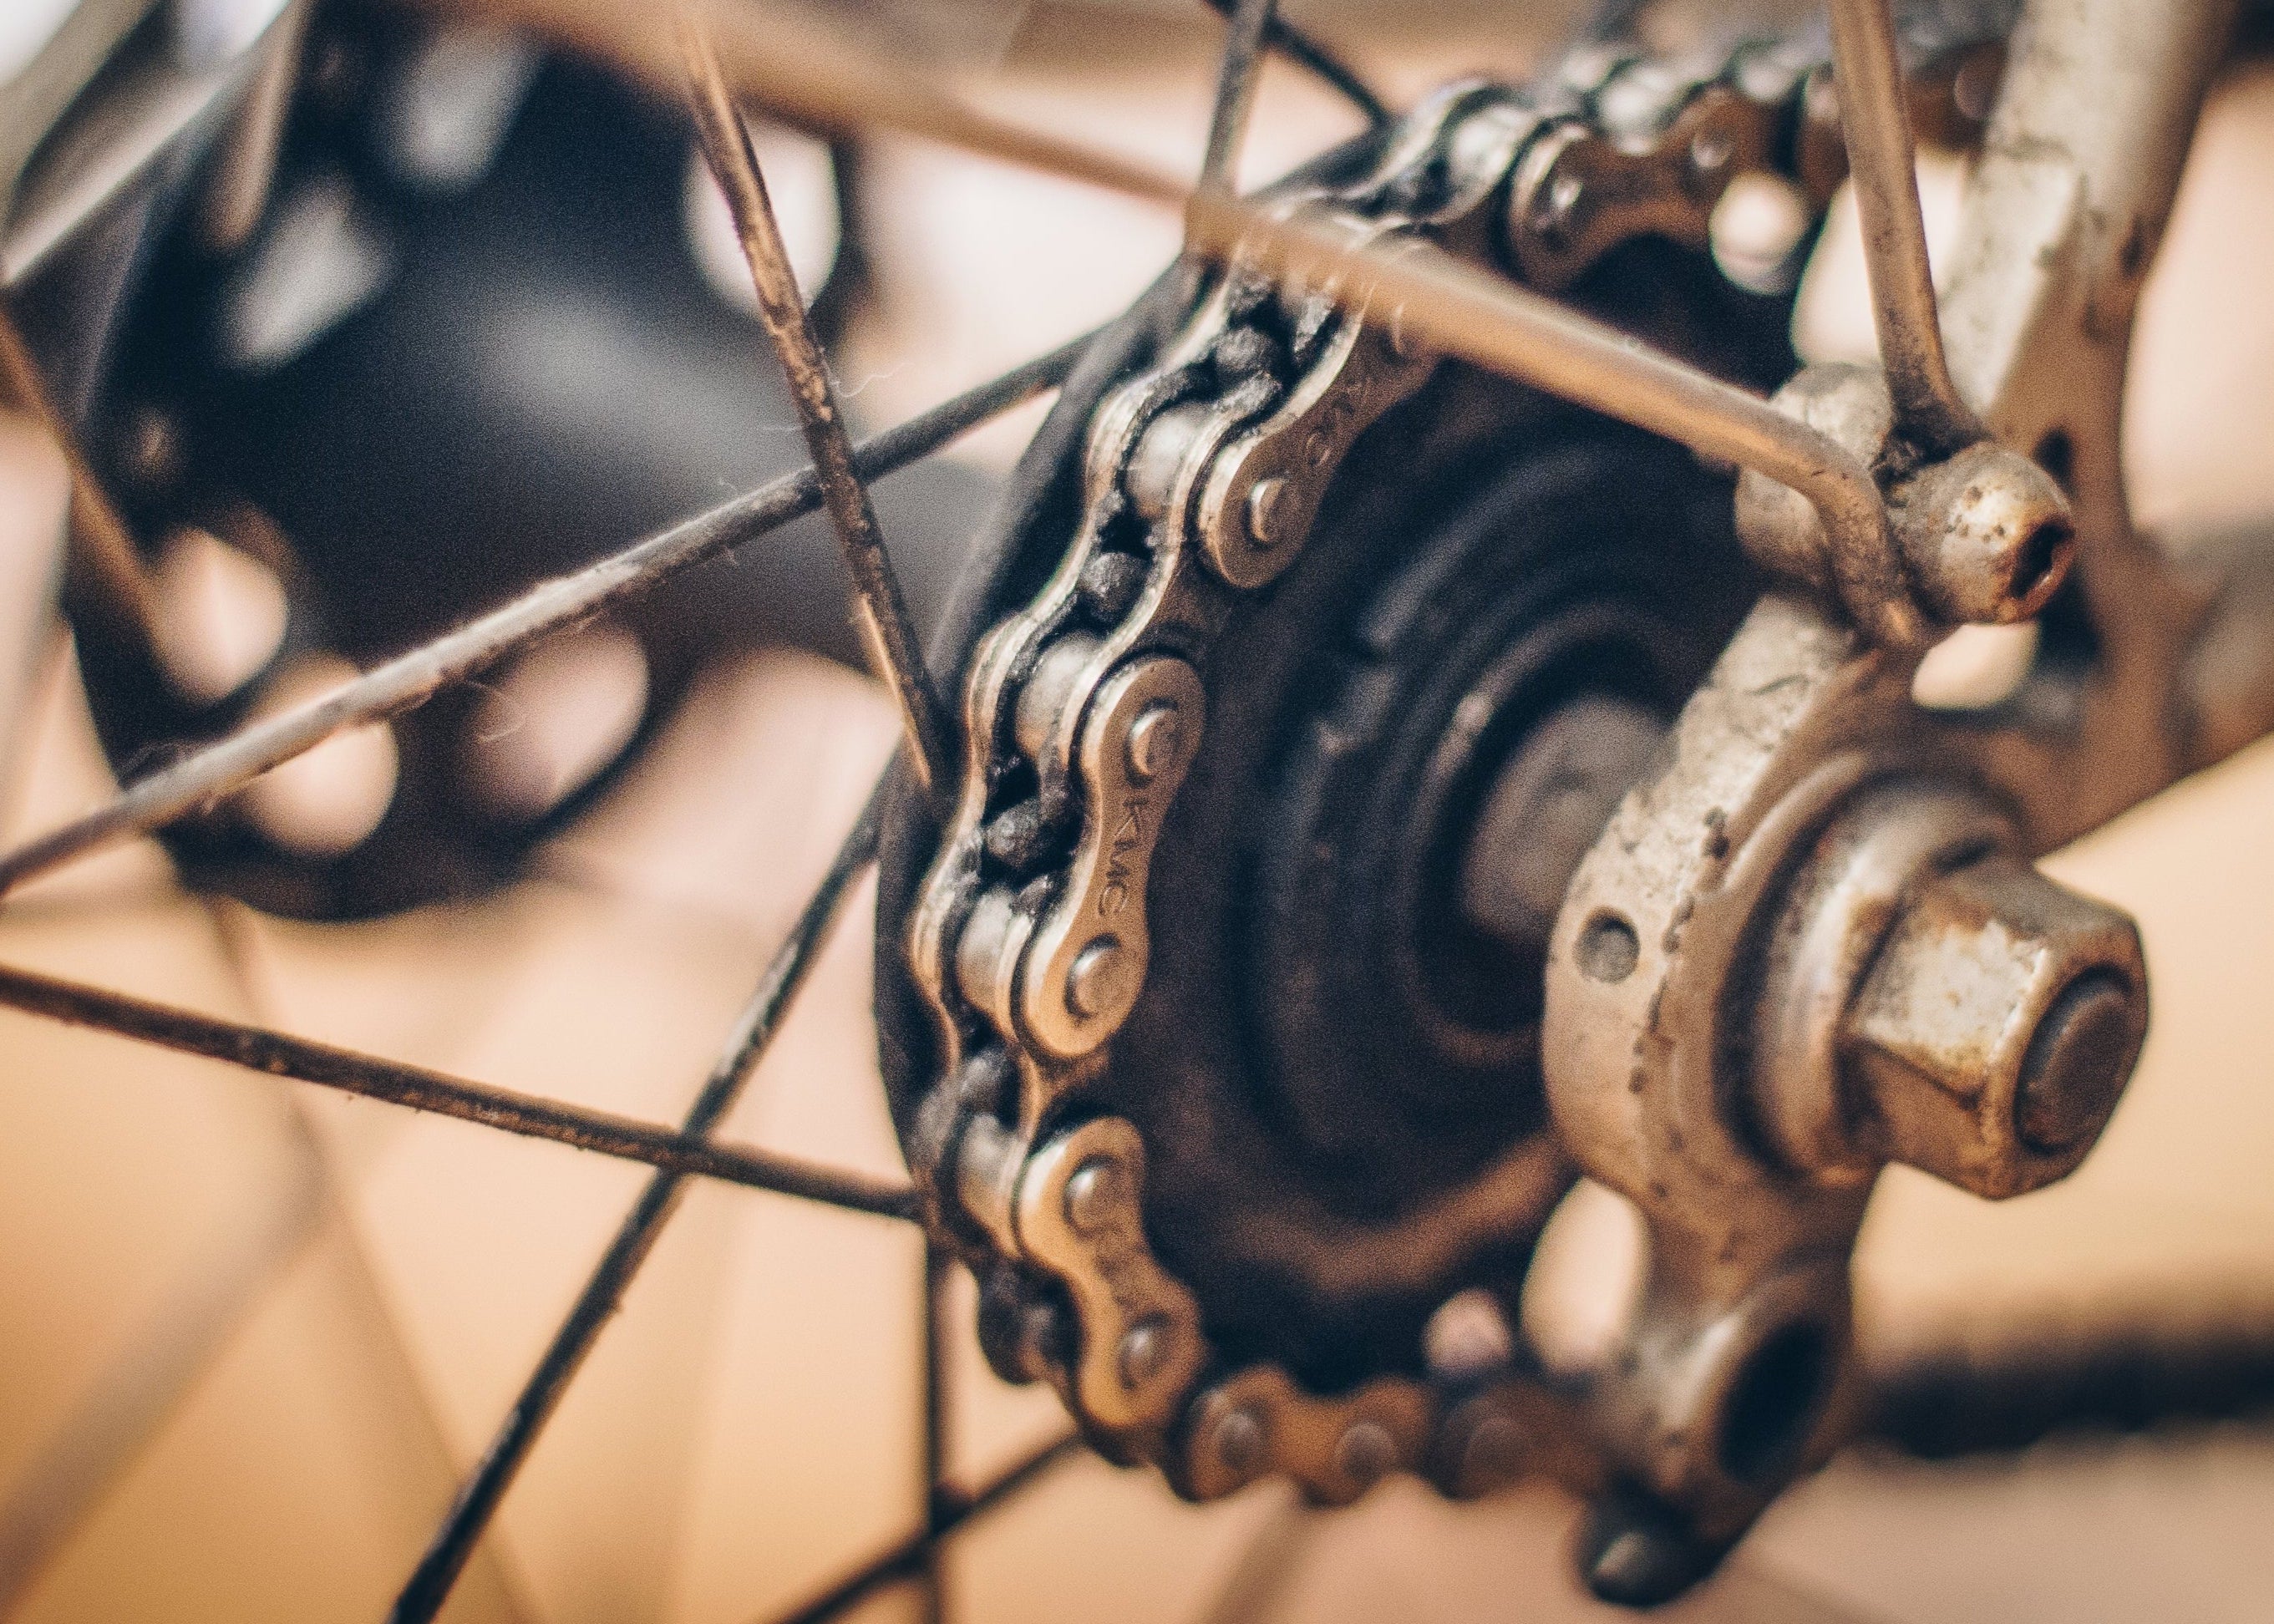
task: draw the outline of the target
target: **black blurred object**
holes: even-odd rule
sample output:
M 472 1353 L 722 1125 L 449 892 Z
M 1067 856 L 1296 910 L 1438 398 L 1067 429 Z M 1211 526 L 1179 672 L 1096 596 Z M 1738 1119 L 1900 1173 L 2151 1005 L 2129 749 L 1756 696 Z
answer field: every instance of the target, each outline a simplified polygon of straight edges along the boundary
M 205 529 L 274 568 L 289 594 L 289 628 L 267 672 L 214 704 L 192 703 L 132 638 L 102 635 L 95 616 L 79 615 L 80 659 L 102 744 L 123 775 L 242 723 L 271 675 L 296 657 L 322 650 L 366 667 L 520 591 L 804 463 L 795 418 L 762 330 L 704 281 L 686 224 L 691 143 L 681 113 L 597 71 L 495 34 L 424 32 L 350 10 L 327 13 L 312 36 L 266 222 L 242 253 L 218 262 L 201 247 L 186 181 L 162 229 L 144 231 L 138 251 L 67 256 L 55 279 L 84 278 L 92 265 L 134 267 L 90 372 L 87 440 L 152 557 L 184 525 Z M 857 664 L 840 563 L 825 523 L 815 516 L 659 589 L 621 616 L 646 662 L 645 701 L 632 739 L 563 799 L 529 816 L 503 815 L 468 786 L 485 690 L 453 689 L 393 724 L 399 778 L 383 820 L 353 848 L 328 856 L 286 851 L 227 806 L 162 836 L 190 883 L 286 914 L 349 919 L 478 893 L 512 877 L 534 846 L 606 791 L 707 664 L 741 650 L 787 643 Z M 914 611 L 928 623 L 991 488 L 983 475 L 935 461 L 883 482 L 875 502 Z M 473 173 L 421 176 L 401 155 L 404 87 L 452 49 L 466 54 L 438 71 L 472 110 Z M 842 244 L 815 309 L 824 330 L 839 329 L 866 289 L 849 163 L 836 167 Z M 480 152 L 483 114 L 503 119 L 502 138 Z
M 2274 1416 L 2274 1323 L 2247 1320 L 2205 1327 L 2140 1326 L 2123 1332 L 2041 1335 L 1992 1355 L 1954 1350 L 1924 1355 L 1874 1375 L 1864 1417 L 1864 1437 L 1930 1461 L 2014 1451 L 2063 1432 L 2138 1432 L 2180 1423 L 2208 1423 Z

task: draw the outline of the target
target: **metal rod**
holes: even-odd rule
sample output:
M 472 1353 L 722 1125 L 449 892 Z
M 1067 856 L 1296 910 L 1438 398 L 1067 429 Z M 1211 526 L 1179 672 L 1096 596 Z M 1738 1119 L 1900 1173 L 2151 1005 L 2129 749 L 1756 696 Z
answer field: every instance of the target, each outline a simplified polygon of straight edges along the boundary
M 1239 145 L 1253 108 L 1264 38 L 1275 13 L 1274 0 L 1238 0 L 1229 15 L 1230 26 L 1219 68 L 1218 81 L 1199 182 L 1200 191 L 1236 191 L 1234 169 Z
M 947 1478 L 949 1441 L 945 1287 L 953 1255 L 928 1238 L 923 1262 L 921 1372 L 923 1425 L 920 1447 L 921 1515 L 928 1532 L 938 1509 L 938 1500 Z M 943 1544 L 936 1536 L 927 1541 L 922 1560 L 919 1602 L 922 1624 L 947 1624 L 951 1605 Z
M 78 856 L 135 838 L 202 806 L 213 804 L 260 775 L 339 733 L 410 710 L 444 688 L 529 643 L 581 624 L 600 611 L 821 508 L 821 477 L 809 467 L 679 523 L 584 569 L 540 583 L 508 604 L 312 701 L 244 730 L 139 781 L 99 810 L 0 856 L 0 893 Z M 865 477 L 877 477 L 926 456 L 977 424 L 1058 386 L 1089 342 L 1086 336 L 869 440 L 855 453 L 855 467 Z
M 779 14 L 714 6 L 704 11 L 730 85 L 787 120 L 829 131 L 882 126 L 1184 208 L 1186 244 L 1205 252 L 1248 254 L 1333 287 L 1344 305 L 1396 311 L 1407 329 L 1427 344 L 1790 485 L 1810 499 L 1824 519 L 1842 598 L 1877 643 L 1912 647 L 1926 635 L 1882 533 L 1884 514 L 1868 469 L 1828 438 L 1778 412 L 1765 401 L 1609 328 L 1413 240 L 1353 246 L 1309 221 L 1270 218 L 1262 207 L 1218 191 L 1190 192 L 1156 172 L 980 113 Z M 653 20 L 636 0 L 501 0 L 532 24 L 636 71 L 653 72 Z
M 1548 298 L 1419 242 L 1354 249 L 1327 223 L 1301 217 L 1275 217 L 1239 199 L 1197 192 L 1187 204 L 1186 242 L 1202 250 L 1261 263 L 1268 272 L 1325 286 L 1345 309 L 1374 312 L 1412 342 L 1453 355 L 1690 447 L 1706 455 L 1755 470 L 1798 491 L 1817 508 L 1830 539 L 1830 559 L 1850 610 L 1871 617 L 1865 628 L 1884 643 L 1907 647 L 1921 641 L 1922 628 L 1883 538 L 1884 510 L 1869 469 L 1829 437 L 1777 410 L 1766 401 Z
M 1879 348 L 1900 429 L 1930 453 L 1947 455 L 1982 438 L 1982 426 L 1957 391 L 1946 365 L 1916 183 L 1915 152 L 1889 0 L 1831 0 L 1828 7 L 1843 130 L 1860 217 Z
M 682 1173 L 705 1177 L 901 1220 L 916 1217 L 916 1198 L 907 1189 L 749 1148 L 713 1144 L 658 1125 L 480 1084 L 260 1028 L 161 1005 L 105 989 L 0 966 L 0 1006 L 258 1071 Z
M 950 794 L 958 760 L 953 728 L 931 679 L 865 487 L 859 476 L 827 363 L 812 332 L 750 137 L 726 82 L 715 49 L 693 11 L 681 11 L 680 33 L 695 124 L 711 169 L 727 198 L 757 293 L 759 316 L 786 374 L 840 546 L 855 586 L 862 625 L 878 675 L 894 694 L 915 769 L 935 801 Z
M 773 1617 L 769 1624 L 828 1624 L 888 1585 L 907 1579 L 921 1571 L 927 1549 L 1033 1484 L 1056 1465 L 1083 1452 L 1080 1437 L 1070 1433 L 1033 1451 L 976 1491 L 966 1492 L 945 1487 L 936 1498 L 934 1512 L 927 1525 L 817 1596 L 792 1611 Z
M 1878 495 L 1866 470 L 1826 437 L 1777 412 L 1763 400 L 1532 293 L 1412 241 L 1354 247 L 1306 221 L 1272 219 L 1262 207 L 1220 192 L 1193 192 L 1163 175 L 1054 136 L 1022 129 L 975 110 L 777 12 L 713 5 L 703 11 L 729 86 L 789 121 L 834 132 L 882 126 L 1184 208 L 1189 240 L 1216 252 L 1259 252 L 1282 268 L 1336 285 L 1339 300 L 1353 309 L 1377 298 L 1432 345 L 1794 485 L 1823 506 L 1878 514 Z M 520 16 L 634 70 L 652 71 L 653 22 L 639 0 L 502 0 Z
M 1328 287 L 1339 305 L 1390 323 L 1404 339 L 1463 357 L 1731 462 L 1758 470 L 1814 497 L 1878 507 L 1878 492 L 1864 466 L 1830 438 L 1777 410 L 1765 400 L 1553 300 L 1423 244 L 1400 244 L 1394 254 L 1352 248 L 1329 226 L 1304 220 L 1276 221 L 1239 200 L 1195 193 L 1189 208 L 1193 238 L 1213 252 L 1259 259 L 1269 272 Z
M 1253 1624 L 1269 1616 L 1299 1568 L 1301 1559 L 1317 1526 L 1312 1509 L 1299 1495 L 1289 1493 L 1276 1505 L 1240 1553 L 1231 1570 L 1203 1615 L 1203 1624 Z
M 299 72 L 307 22 L 314 0 L 289 0 L 282 11 L 272 19 L 254 49 L 258 58 L 240 108 L 222 139 L 203 202 L 201 226 L 207 247 L 215 253 L 232 252 L 247 244 L 266 211 L 281 153 L 283 134 Z
M 1388 107 L 1352 68 L 1314 39 L 1278 15 L 1275 9 L 1268 23 L 1264 40 L 1269 48 L 1296 63 L 1341 94 L 1372 124 L 1380 126 L 1393 117 Z M 1238 0 L 1203 0 L 1211 10 L 1228 18 L 1233 14 Z
M 661 1170 L 651 1178 L 621 1225 L 471 1475 L 468 1477 L 389 1615 L 393 1624 L 425 1624 L 438 1613 L 528 1454 L 655 1244 L 685 1191 L 682 1175 Z M 816 891 L 770 962 L 681 1125 L 684 1138 L 703 1141 L 740 1097 L 815 961 L 854 883 L 874 857 L 889 778 L 880 780 Z
M 37 419 L 61 448 L 70 474 L 72 492 L 66 589 L 76 613 L 100 613 L 106 634 L 130 638 L 146 653 L 154 647 L 157 618 L 155 593 L 132 533 L 110 501 L 78 442 L 77 435 L 49 390 L 41 370 L 13 318 L 0 301 L 0 382 L 17 405 Z

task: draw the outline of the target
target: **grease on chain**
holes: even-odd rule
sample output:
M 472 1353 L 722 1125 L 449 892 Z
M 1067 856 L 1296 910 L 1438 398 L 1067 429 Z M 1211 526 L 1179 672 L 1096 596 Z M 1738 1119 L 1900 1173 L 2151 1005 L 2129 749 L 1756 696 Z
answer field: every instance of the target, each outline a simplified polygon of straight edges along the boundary
M 1441 1392 L 1406 1376 L 1382 1376 L 1336 1397 L 1310 1395 L 1275 1366 L 1228 1367 L 1208 1345 L 1198 1304 L 1152 1256 L 1141 1223 L 1145 1147 L 1133 1124 L 1080 1109 L 1146 979 L 1151 930 L 1146 890 L 1156 839 L 1206 726 L 1206 672 L 1228 609 L 1294 563 L 1341 459 L 1365 429 L 1426 380 L 1434 363 L 1404 340 L 1396 311 L 1338 309 L 1333 286 L 1272 285 L 1235 263 L 1221 272 L 1161 358 L 1109 393 L 1091 418 L 1081 529 L 1040 594 L 981 638 L 963 688 L 967 756 L 959 800 L 908 925 L 908 959 L 940 1028 L 942 1077 L 924 1105 L 914 1160 L 938 1222 L 992 1266 L 997 1362 L 1054 1385 L 1093 1441 L 1118 1458 L 1158 1462 L 1183 1493 L 1209 1500 L 1275 1472 L 1292 1477 L 1316 1500 L 1341 1503 L 1393 1470 L 1427 1470 L 1449 1493 L 1480 1493 L 1568 1448 L 1562 1401 L 1521 1380 Z M 1365 243 L 1412 239 L 1495 264 L 1537 289 L 1565 288 L 1613 247 L 1645 234 L 1705 247 L 1716 204 L 1739 174 L 1778 174 L 1819 212 L 1846 171 L 1825 49 L 1806 40 L 1748 44 L 1709 64 L 1600 53 L 1540 94 L 1468 82 L 1443 89 L 1402 121 L 1369 170 L 1350 185 L 1291 187 L 1278 202 Z M 1911 37 L 1915 119 L 1926 139 L 1969 139 L 1988 108 L 1999 41 Z

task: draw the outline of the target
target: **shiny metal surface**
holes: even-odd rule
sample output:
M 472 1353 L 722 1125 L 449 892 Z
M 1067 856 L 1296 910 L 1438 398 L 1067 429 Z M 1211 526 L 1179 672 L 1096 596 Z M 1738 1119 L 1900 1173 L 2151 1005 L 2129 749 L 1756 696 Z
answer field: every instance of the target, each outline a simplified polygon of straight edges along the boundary
M 787 377 L 843 557 L 855 584 L 864 635 L 879 676 L 897 696 L 915 771 L 943 794 L 954 756 L 950 723 L 932 681 L 899 583 L 886 555 L 875 513 L 859 474 L 828 365 L 812 330 L 748 131 L 726 85 L 715 48 L 700 21 L 690 13 L 681 18 L 681 43 L 688 71 L 695 120 L 710 168 L 726 192 L 756 289 L 762 323 Z
M 1979 437 L 1980 429 L 1951 379 L 1946 363 L 1916 185 L 1914 149 L 1889 0 L 1834 0 L 1829 7 L 1842 127 L 1863 224 L 1881 355 L 1901 430 L 1931 451 L 1949 455 Z
M 1462 86 L 1410 120 L 1367 187 L 1314 188 L 1301 210 L 1203 188 L 1185 202 L 1192 244 L 1225 268 L 1163 362 L 1111 395 L 1094 425 L 1083 531 L 1040 598 L 1001 625 L 968 675 L 960 762 L 893 594 L 843 435 L 719 60 L 697 53 L 711 137 L 791 366 L 807 365 L 815 473 L 682 527 L 141 786 L 102 815 L 0 861 L 4 884 L 182 813 L 356 720 L 386 713 L 802 505 L 830 505 L 860 568 L 915 749 L 936 788 L 961 786 L 909 947 L 948 1034 L 941 1165 L 921 1168 L 929 1218 L 1055 1280 L 1068 1304 L 1029 1304 L 1026 1372 L 1054 1380 L 1090 1429 L 1204 1499 L 1276 1471 L 1333 1504 L 1401 1470 L 1473 1493 L 1530 1468 L 1605 1495 L 1609 1521 L 1585 1559 L 1600 1590 L 1631 1601 L 1686 1583 L 1839 1434 L 1848 1395 L 1848 1252 L 1876 1169 L 1891 1155 L 1994 1197 L 2057 1179 L 2086 1154 L 2127 1077 L 2144 1022 L 2145 969 L 2128 921 L 2043 880 L 2026 859 L 2255 737 L 2274 717 L 2259 628 L 2265 565 L 2251 553 L 2173 570 L 2130 530 L 2114 459 L 2124 336 L 2222 20 L 2212 5 L 2142 22 L 2056 1 L 2033 9 L 1984 162 L 1942 366 L 1886 9 L 1848 3 L 1834 12 L 1888 373 L 1811 373 L 1767 402 L 1502 280 L 1483 265 L 1564 276 L 1638 233 L 1698 242 L 1730 151 L 1802 94 L 1796 77 L 1751 109 L 1723 76 L 1688 86 L 1646 154 L 1493 91 Z M 1065 1118 L 1144 982 L 1145 875 L 1161 815 L 1204 729 L 1211 625 L 1225 594 L 1262 590 L 1296 560 L 1333 470 L 1363 429 L 1450 356 L 1469 359 L 1766 476 L 1748 481 L 1746 539 L 1801 591 L 1765 598 L 1676 726 L 1671 756 L 1623 801 L 1570 884 L 1549 970 L 1547 1053 L 1561 1141 L 1582 1167 L 1646 1212 L 1654 1241 L 1643 1307 L 1609 1375 L 1577 1395 L 1514 1372 L 1481 1390 L 1393 1373 L 1320 1395 L 1275 1365 L 1216 1366 L 1193 1297 L 1152 1255 L 1141 1216 L 1147 1146 L 1120 1117 Z M 595 1117 L 523 1130 L 599 1144 L 665 1169 L 548 1361 L 398 1614 L 428 1617 L 689 1170 L 716 1172 L 733 1156 L 694 1143 L 733 1094 L 715 1082 L 689 1132 L 662 1143 Z M 1134 167 L 998 123 L 830 49 L 790 70 L 721 14 L 734 87 L 825 126 L 863 116 L 1173 202 L 1180 191 Z M 2060 592 L 2071 556 L 2098 644 L 2082 671 L 2040 667 L 2014 709 L 1939 722 L 1910 705 L 1910 678 L 1930 635 L 1954 621 L 2026 619 Z M 818 1617 L 929 1561 L 959 1502 L 933 1499 L 922 1538 L 816 1603 Z M 1478 914 L 1553 911 L 1552 881 L 1475 885 Z M 960 402 L 872 455 L 912 455 L 964 422 Z M 99 996 L 25 981 L 18 1001 L 105 1016 Z M 1434 212 L 1392 195 L 1429 163 L 1457 177 Z M 1280 356 L 1254 314 L 1276 297 L 1302 337 Z M 1218 128 L 1237 131 L 1248 68 L 1228 69 Z M 1269 35 L 1271 7 L 1248 0 L 1235 61 Z M 661 76 L 644 35 L 623 30 L 605 48 Z M 1048 386 L 1063 357 L 996 388 L 990 403 Z M 587 41 L 614 22 L 534 8 Z M 1133 512 L 1151 528 L 1142 559 L 1119 527 Z M 1030 795 L 1005 807 L 994 792 L 1031 769 Z M 1505 216 L 1534 237 L 1499 243 L 1482 224 Z M 200 1053 L 250 1041 L 210 1024 Z M 463 1090 L 463 1115 L 511 1114 Z

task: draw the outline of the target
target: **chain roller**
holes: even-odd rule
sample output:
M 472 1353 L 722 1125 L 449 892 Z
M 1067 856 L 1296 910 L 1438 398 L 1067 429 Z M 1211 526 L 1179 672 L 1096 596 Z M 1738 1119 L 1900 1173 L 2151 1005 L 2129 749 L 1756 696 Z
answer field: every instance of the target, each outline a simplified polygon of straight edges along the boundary
M 1341 1504 L 1393 1470 L 1425 1471 L 1457 1495 L 1496 1486 L 1534 1455 L 1548 1395 L 1522 1380 L 1451 1393 L 1392 1373 L 1331 1396 L 1308 1393 L 1274 1365 L 1230 1368 L 1209 1345 L 1198 1304 L 1153 1256 L 1143 1229 L 1144 1145 L 1126 1119 L 1082 1115 L 1081 1098 L 1143 987 L 1150 945 L 1146 884 L 1156 839 L 1206 726 L 1206 674 L 1228 606 L 1277 578 L 1298 559 L 1336 470 L 1360 432 L 1427 380 L 1434 362 L 1405 339 L 1396 310 L 1338 308 L 1334 286 L 1273 285 L 1235 261 L 1216 278 L 1161 358 L 1109 393 L 1093 417 L 1085 456 L 1084 519 L 1040 594 L 982 638 L 964 686 L 964 781 L 908 928 L 908 960 L 941 1030 L 944 1078 L 927 1105 L 937 1162 L 917 1168 L 942 1224 L 1018 1270 L 1023 1304 L 1018 1373 L 1050 1380 L 1093 1439 L 1118 1458 L 1154 1459 L 1187 1496 L 1213 1500 L 1266 1475 L 1291 1476 L 1315 1500 Z M 1721 196 L 1741 173 L 1779 174 L 1819 210 L 1845 172 L 1825 46 L 1805 40 L 1748 44 L 1709 63 L 1599 53 L 1539 94 L 1472 82 L 1449 86 L 1404 118 L 1365 175 L 1348 185 L 1294 184 L 1277 204 L 1362 244 L 1421 242 L 1494 265 L 1537 289 L 1565 289 L 1615 246 L 1647 234 L 1703 248 Z M 1924 129 L 1967 135 L 1954 77 L 1979 68 L 1982 39 L 1907 39 Z

